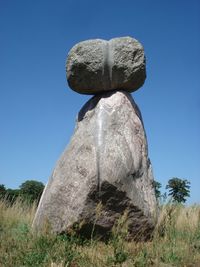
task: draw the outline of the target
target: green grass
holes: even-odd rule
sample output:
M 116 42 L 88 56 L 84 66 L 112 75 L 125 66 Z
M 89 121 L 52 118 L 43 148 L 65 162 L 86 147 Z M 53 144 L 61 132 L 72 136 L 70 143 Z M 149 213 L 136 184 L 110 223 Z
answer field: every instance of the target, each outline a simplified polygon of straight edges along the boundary
M 162 207 L 160 213 L 158 223 L 152 241 L 144 243 L 125 242 L 126 230 L 121 227 L 121 222 L 119 222 L 120 227 L 116 226 L 113 230 L 113 235 L 107 243 L 101 242 L 92 237 L 91 240 L 84 240 L 73 235 L 69 236 L 64 235 L 60 236 L 53 235 L 45 231 L 39 234 L 32 232 L 31 225 L 35 210 L 35 206 L 30 206 L 18 201 L 11 206 L 4 201 L 0 201 L 0 267 L 44 266 L 55 267 L 62 267 L 66 266 L 77 267 L 101 267 L 105 266 L 140 267 L 146 267 L 150 266 L 165 267 L 175 266 L 186 267 L 196 267 L 200 266 L 200 206 L 193 206 L 187 207 L 169 204 Z

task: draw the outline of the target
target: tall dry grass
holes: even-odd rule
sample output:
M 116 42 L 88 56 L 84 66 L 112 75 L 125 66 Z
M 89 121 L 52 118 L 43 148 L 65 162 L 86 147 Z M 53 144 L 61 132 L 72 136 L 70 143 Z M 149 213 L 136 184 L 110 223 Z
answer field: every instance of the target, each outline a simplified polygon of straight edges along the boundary
M 4 199 L 0 200 L 0 219 L 1 227 L 10 229 L 19 223 L 26 223 L 30 225 L 32 222 L 34 215 L 36 211 L 36 205 L 35 203 L 31 205 L 30 205 L 19 198 L 12 204 L 12 205 Z
M 55 236 L 49 233 L 41 233 L 39 236 L 32 232 L 31 225 L 36 209 L 35 205 L 29 205 L 19 200 L 16 201 L 13 205 L 9 205 L 5 200 L 0 200 L 0 267 L 44 266 L 59 267 L 64 267 L 68 266 L 75 267 L 88 267 L 92 266 L 99 267 L 105 266 L 142 267 L 154 266 L 161 267 L 179 266 L 182 267 L 200 267 L 200 205 L 186 206 L 169 204 L 161 206 L 158 222 L 152 240 L 144 243 L 126 242 L 125 237 L 126 229 L 122 228 L 124 218 L 121 218 L 120 227 L 115 227 L 111 238 L 106 244 L 97 240 L 92 236 L 90 240 L 84 240 L 74 235 L 70 236 Z

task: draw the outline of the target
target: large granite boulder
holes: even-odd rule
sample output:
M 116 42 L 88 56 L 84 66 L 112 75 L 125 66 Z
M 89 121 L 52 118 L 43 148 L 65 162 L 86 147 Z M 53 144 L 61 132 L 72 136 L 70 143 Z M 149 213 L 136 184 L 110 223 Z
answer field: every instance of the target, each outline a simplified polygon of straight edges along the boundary
M 60 158 L 44 191 L 33 223 L 33 227 L 39 230 L 48 222 L 53 233 L 69 232 L 74 228 L 83 235 L 89 237 L 93 230 L 102 237 L 106 237 L 110 232 L 113 226 L 122 215 L 126 212 L 127 216 L 126 221 L 128 229 L 128 233 L 127 238 L 137 240 L 146 240 L 150 237 L 155 225 L 156 211 L 156 201 L 154 189 L 152 184 L 153 180 L 152 170 L 148 154 L 146 137 L 140 112 L 130 94 L 123 91 L 115 91 L 95 96 L 88 101 L 78 114 L 77 122 L 74 134 L 68 146 Z M 97 214 L 96 210 L 99 202 L 101 205 L 101 209 Z
M 75 45 L 70 51 L 68 56 L 66 68 L 67 70 L 67 78 L 69 86 L 76 92 L 84 94 L 95 94 L 112 90 L 124 90 L 128 92 L 133 92 L 142 86 L 146 78 L 145 65 L 145 59 L 143 47 L 137 40 L 130 37 L 123 37 L 119 38 L 115 38 L 108 41 L 99 39 L 83 41 Z

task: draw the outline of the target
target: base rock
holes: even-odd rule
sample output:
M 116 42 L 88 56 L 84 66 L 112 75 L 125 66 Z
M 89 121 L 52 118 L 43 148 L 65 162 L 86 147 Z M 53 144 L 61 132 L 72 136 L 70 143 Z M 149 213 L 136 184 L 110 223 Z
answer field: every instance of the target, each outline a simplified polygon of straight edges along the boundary
M 140 111 L 129 93 L 122 91 L 115 91 L 95 96 L 88 101 L 81 110 L 78 115 L 75 131 L 69 145 L 60 158 L 46 187 L 41 198 L 35 217 L 33 224 L 34 228 L 40 230 L 48 223 L 52 232 L 57 233 L 70 232 L 73 228 L 82 235 L 89 238 L 92 232 L 106 239 L 114 225 L 123 214 L 126 213 L 125 223 L 128 229 L 127 239 L 136 240 L 146 240 L 150 238 L 156 222 L 156 216 L 157 206 L 153 184 L 153 178 L 151 164 L 148 158 L 147 143 Z M 101 203 L 101 207 L 98 211 L 98 203 Z

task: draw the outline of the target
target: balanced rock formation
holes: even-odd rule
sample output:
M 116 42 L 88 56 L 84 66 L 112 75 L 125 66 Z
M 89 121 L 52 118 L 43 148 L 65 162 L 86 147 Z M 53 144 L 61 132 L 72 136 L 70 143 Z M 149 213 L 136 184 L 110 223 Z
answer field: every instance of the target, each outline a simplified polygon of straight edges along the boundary
M 120 217 L 124 215 L 127 231 L 127 239 L 138 240 L 146 240 L 150 238 L 156 222 L 157 205 L 153 183 L 152 167 L 148 156 L 147 141 L 140 111 L 129 92 L 136 90 L 142 85 L 145 79 L 145 60 L 143 48 L 139 42 L 129 37 L 111 39 L 109 42 L 102 40 L 90 40 L 78 44 L 70 51 L 67 63 L 67 75 L 69 84 L 72 89 L 80 93 L 95 94 L 83 107 L 78 115 L 75 131 L 68 146 L 57 163 L 52 175 L 42 195 L 33 223 L 33 228 L 41 230 L 47 223 L 53 233 L 70 233 L 72 229 L 84 236 L 89 237 L 94 233 L 103 238 L 107 237 Z
M 145 59 L 143 47 L 137 40 L 130 37 L 123 37 L 121 38 L 115 38 L 108 41 L 102 40 L 100 39 L 84 41 L 79 43 L 73 47 L 69 53 L 67 63 L 67 78 L 70 88 L 77 92 L 84 94 L 95 94 L 112 90 L 126 90 L 127 92 L 131 92 L 135 91 L 142 86 L 146 78 L 145 65 Z

